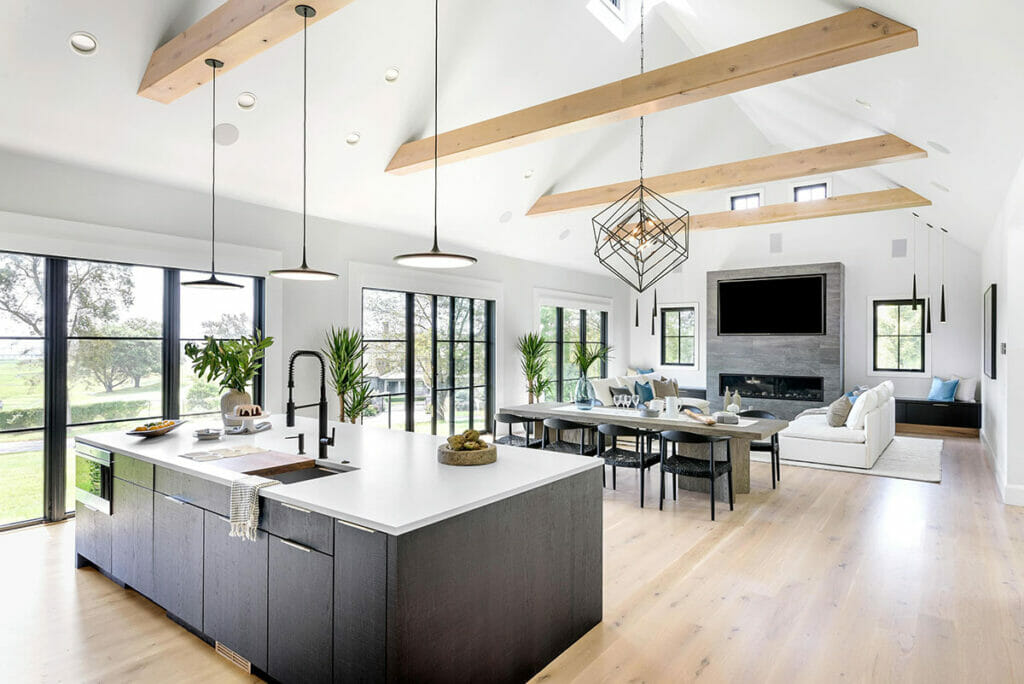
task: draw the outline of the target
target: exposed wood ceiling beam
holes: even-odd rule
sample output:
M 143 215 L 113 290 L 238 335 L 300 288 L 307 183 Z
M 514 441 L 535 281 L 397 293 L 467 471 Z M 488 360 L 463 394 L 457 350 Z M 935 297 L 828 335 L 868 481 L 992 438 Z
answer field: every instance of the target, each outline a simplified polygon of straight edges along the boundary
M 932 205 L 931 201 L 907 188 L 900 188 L 837 196 L 819 200 L 769 205 L 754 209 L 727 211 L 691 216 L 690 230 L 711 230 L 744 227 L 801 220 L 927 206 Z
M 843 14 L 712 53 L 438 135 L 438 153 L 441 163 L 449 163 L 717 97 L 917 46 L 917 30 L 860 7 Z M 430 169 L 433 156 L 433 137 L 402 144 L 386 171 L 401 174 Z
M 926 151 L 894 135 L 887 134 L 879 136 L 697 169 L 656 176 L 645 179 L 645 184 L 656 192 L 666 195 L 677 193 L 718 190 L 871 166 L 879 164 L 928 157 Z M 635 188 L 640 183 L 638 179 L 581 190 L 542 196 L 526 214 L 531 216 L 563 212 L 589 207 L 608 206 Z
M 698 231 L 736 228 L 881 211 L 930 206 L 931 201 L 907 188 L 900 188 L 838 196 L 820 200 L 769 205 L 754 209 L 734 210 L 690 216 L 690 230 Z M 620 234 L 627 234 L 637 227 L 635 223 L 620 227 Z
M 211 79 L 211 69 L 203 61 L 209 57 L 224 61 L 223 71 L 228 71 L 300 31 L 303 26 L 302 18 L 294 12 L 297 2 L 282 0 L 229 0 L 160 47 L 153 53 L 139 88 L 138 95 L 164 103 L 169 103 L 199 87 Z M 354 0 L 318 0 L 308 3 L 318 11 L 309 23 L 319 21 L 351 3 Z

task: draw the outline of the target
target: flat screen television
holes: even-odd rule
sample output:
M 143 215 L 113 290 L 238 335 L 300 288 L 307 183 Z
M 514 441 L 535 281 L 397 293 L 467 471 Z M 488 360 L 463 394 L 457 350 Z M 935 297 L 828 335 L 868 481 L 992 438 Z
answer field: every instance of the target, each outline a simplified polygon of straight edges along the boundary
M 718 335 L 824 335 L 826 331 L 825 314 L 826 274 L 766 278 L 718 281 Z

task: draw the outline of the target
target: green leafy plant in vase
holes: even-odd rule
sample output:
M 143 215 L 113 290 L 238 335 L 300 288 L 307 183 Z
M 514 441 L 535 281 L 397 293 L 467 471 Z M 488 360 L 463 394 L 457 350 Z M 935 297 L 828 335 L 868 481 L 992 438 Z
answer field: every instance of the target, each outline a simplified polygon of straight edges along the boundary
M 580 369 L 580 376 L 573 390 L 573 400 L 577 408 L 584 410 L 590 410 L 594 405 L 596 397 L 594 388 L 587 376 L 593 364 L 599 361 L 608 361 L 613 347 L 596 343 L 574 342 L 571 348 L 570 361 Z
M 266 351 L 273 343 L 273 337 L 264 337 L 257 330 L 254 335 L 234 340 L 220 340 L 207 336 L 202 344 L 190 343 L 185 345 L 184 352 L 191 362 L 194 373 L 200 380 L 218 385 L 225 393 L 221 396 L 220 405 L 225 426 L 240 426 L 243 421 L 232 418 L 236 406 L 252 403 L 252 398 L 247 389 L 261 368 Z
M 372 398 L 373 388 L 366 378 L 366 365 L 364 361 L 365 346 L 360 331 L 333 327 L 325 333 L 324 346 L 322 350 L 328 362 L 331 385 L 339 401 L 339 421 L 355 423 L 371 411 L 373 405 Z
M 550 348 L 544 337 L 540 333 L 532 332 L 517 338 L 517 348 L 521 356 L 521 368 L 526 380 L 528 399 L 530 404 L 542 398 L 545 392 L 550 388 L 552 380 L 544 376 L 545 367 Z

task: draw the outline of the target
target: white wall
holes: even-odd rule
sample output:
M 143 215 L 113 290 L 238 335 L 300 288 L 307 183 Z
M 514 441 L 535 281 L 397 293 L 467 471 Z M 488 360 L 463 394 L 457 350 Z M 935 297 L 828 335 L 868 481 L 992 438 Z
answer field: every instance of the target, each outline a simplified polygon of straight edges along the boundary
M 710 271 L 839 261 L 846 265 L 845 302 L 845 383 L 849 387 L 859 384 L 877 384 L 888 377 L 872 373 L 870 300 L 880 298 L 910 296 L 913 268 L 912 257 L 892 259 L 891 240 L 911 236 L 913 219 L 909 210 L 838 217 L 742 229 L 692 233 L 690 259 L 682 266 L 682 273 L 668 276 L 658 287 L 659 305 L 698 302 L 700 307 L 700 359 L 698 368 L 660 367 L 660 337 L 650 335 L 651 294 L 646 294 L 641 301 L 641 327 L 631 330 L 631 365 L 653 366 L 687 386 L 705 387 L 706 272 Z M 938 323 L 940 245 L 937 235 L 932 244 L 932 294 L 935 306 L 933 333 L 928 341 L 928 366 L 926 374 L 892 376 L 899 396 L 925 396 L 929 390 L 931 374 L 977 376 L 981 345 L 980 254 L 952 241 L 947 242 L 946 269 L 948 324 Z M 923 227 L 919 232 L 919 297 L 927 286 L 927 249 Z M 783 203 L 791 198 L 790 183 L 779 183 L 766 187 L 766 204 Z M 769 253 L 769 240 L 772 233 L 782 233 L 784 250 L 778 255 Z M 720 193 L 720 209 L 728 208 L 728 193 Z M 834 194 L 848 192 L 839 187 Z
M 434 273 L 394 267 L 392 259 L 396 253 L 428 249 L 426 239 L 368 227 L 349 226 L 313 217 L 309 221 L 309 259 L 312 266 L 340 273 L 338 281 L 323 283 L 297 283 L 268 278 L 267 331 L 277 341 L 267 358 L 267 403 L 273 412 L 283 409 L 287 356 L 297 348 L 320 348 L 324 331 L 331 326 L 359 326 L 358 285 L 408 288 L 419 291 L 493 298 L 498 301 L 497 340 L 496 405 L 526 402 L 514 346 L 516 337 L 534 328 L 537 292 L 549 291 L 593 297 L 610 303 L 610 342 L 626 356 L 630 337 L 622 323 L 628 303 L 627 288 L 616 279 L 475 251 L 479 264 L 456 272 Z M 209 195 L 0 151 L 0 249 L 192 269 L 208 268 Z M 218 267 L 227 272 L 265 276 L 270 269 L 299 263 L 301 219 L 297 214 L 218 197 Z M 304 362 L 298 373 L 297 401 L 315 400 L 315 370 Z M 359 281 L 351 281 L 353 264 L 359 264 Z M 460 246 L 445 241 L 442 227 L 442 246 L 456 251 Z
M 997 342 L 1007 344 L 1007 355 L 997 354 L 997 379 L 982 378 L 985 401 L 982 435 L 990 456 L 997 485 L 1004 501 L 1009 504 L 1024 505 L 1024 450 L 1020 446 L 1024 437 L 1024 424 L 1011 419 L 1024 411 L 1024 372 L 1021 361 L 1024 350 L 1024 308 L 1021 304 L 1021 294 L 1024 290 L 1024 274 L 1014 266 L 1024 260 L 1024 165 L 1022 165 L 986 245 L 983 256 L 983 279 L 979 293 L 993 283 L 997 284 Z

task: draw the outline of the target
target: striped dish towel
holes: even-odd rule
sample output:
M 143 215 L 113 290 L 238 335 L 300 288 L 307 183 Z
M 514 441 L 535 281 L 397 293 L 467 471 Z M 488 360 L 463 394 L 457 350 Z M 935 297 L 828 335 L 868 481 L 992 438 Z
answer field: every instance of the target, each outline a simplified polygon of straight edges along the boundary
M 259 489 L 280 483 L 276 481 L 256 476 L 245 476 L 232 482 L 230 498 L 230 520 L 231 526 L 229 536 L 253 541 L 257 540 L 257 531 L 259 519 Z

